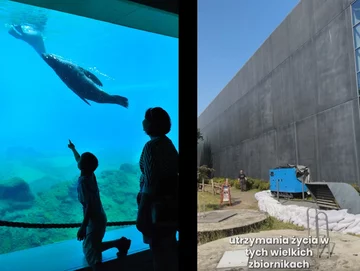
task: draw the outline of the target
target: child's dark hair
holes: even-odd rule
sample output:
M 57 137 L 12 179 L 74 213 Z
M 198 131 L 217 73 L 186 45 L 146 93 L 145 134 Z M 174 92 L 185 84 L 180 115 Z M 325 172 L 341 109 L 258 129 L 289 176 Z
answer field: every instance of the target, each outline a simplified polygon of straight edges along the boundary
M 81 155 L 79 165 L 80 170 L 85 172 L 88 173 L 92 173 L 97 169 L 98 165 L 98 160 L 95 155 L 89 152 L 86 152 Z

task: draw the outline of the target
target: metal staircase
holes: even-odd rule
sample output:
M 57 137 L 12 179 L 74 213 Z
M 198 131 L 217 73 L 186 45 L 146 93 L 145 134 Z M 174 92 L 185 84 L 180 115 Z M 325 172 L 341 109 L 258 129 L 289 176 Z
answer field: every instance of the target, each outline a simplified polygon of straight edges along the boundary
M 311 184 L 307 184 L 307 186 L 311 193 L 313 198 L 321 209 L 329 209 L 340 210 L 340 207 L 336 200 L 327 183 L 309 183 Z
M 360 197 L 358 192 L 350 185 L 346 183 L 330 182 L 314 182 L 312 183 L 307 183 L 306 185 L 314 200 L 316 202 L 320 209 L 332 209 L 334 210 L 347 209 L 347 212 L 351 214 L 360 214 Z

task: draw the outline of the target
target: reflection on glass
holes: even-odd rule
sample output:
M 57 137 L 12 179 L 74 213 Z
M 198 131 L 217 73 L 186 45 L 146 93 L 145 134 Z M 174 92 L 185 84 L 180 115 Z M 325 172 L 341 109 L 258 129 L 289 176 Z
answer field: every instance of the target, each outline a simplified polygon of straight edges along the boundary
M 77 198 L 76 184 L 79 171 L 73 156 L 67 145 L 70 138 L 80 153 L 88 151 L 98 156 L 99 164 L 96 174 L 103 204 L 109 222 L 135 220 L 137 211 L 136 195 L 139 189 L 139 157 L 144 144 L 149 140 L 142 128 L 142 122 L 146 110 L 150 107 L 162 106 L 170 115 L 173 128 L 168 135 L 178 147 L 178 43 L 177 39 L 58 12 L 42 9 L 41 16 L 35 16 L 39 9 L 8 1 L 0 1 L 0 24 L 8 27 L 0 28 L 1 51 L 0 60 L 7 65 L 0 65 L 0 74 L 7 75 L 1 79 L 0 120 L 0 220 L 36 223 L 81 223 L 83 217 L 82 208 Z M 77 229 L 35 230 L 0 228 L 0 254 L 69 239 L 76 239 Z M 71 69 L 79 72 L 79 77 L 62 76 L 65 70 L 68 74 Z M 129 105 L 127 109 L 125 97 Z
M 360 22 L 360 1 L 358 0 L 352 5 L 352 13 L 353 25 L 355 25 Z
M 355 49 L 359 48 L 360 46 L 360 24 L 358 25 L 355 27 L 354 28 L 354 32 L 353 30 L 354 36 L 354 43 Z
M 359 49 L 355 51 L 355 56 L 356 66 L 356 70 L 357 72 L 360 71 L 360 47 Z
M 357 82 L 359 94 L 360 96 L 360 73 L 357 73 Z

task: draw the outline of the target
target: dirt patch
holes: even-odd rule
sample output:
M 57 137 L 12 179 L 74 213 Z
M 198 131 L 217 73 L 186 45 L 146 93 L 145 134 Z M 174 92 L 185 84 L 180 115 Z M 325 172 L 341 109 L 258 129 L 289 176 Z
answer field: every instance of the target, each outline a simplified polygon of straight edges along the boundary
M 255 194 L 260 191 L 254 190 L 243 192 L 237 189 L 232 189 L 231 191 L 232 203 L 231 207 L 225 203 L 220 206 L 220 195 L 214 195 L 208 192 L 198 192 L 198 211 L 201 212 L 213 210 L 228 209 L 245 209 L 258 210 L 258 203 L 255 198 Z
M 240 190 L 234 189 L 231 192 L 232 202 L 232 206 L 225 206 L 222 208 L 235 209 L 249 209 L 258 210 L 258 203 L 255 197 L 255 194 L 260 191 L 253 190 L 242 192 Z

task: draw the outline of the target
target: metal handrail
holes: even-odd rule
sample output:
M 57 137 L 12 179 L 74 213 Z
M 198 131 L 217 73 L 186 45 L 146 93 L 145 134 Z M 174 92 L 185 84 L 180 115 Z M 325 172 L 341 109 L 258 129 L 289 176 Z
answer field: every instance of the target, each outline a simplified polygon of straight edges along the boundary
M 310 238 L 310 219 L 309 212 L 312 208 L 313 209 L 316 211 L 316 215 L 315 216 L 317 215 L 318 211 L 319 210 L 313 207 L 309 207 L 307 210 L 307 223 L 308 235 Z
M 320 214 L 324 214 L 325 215 L 326 229 L 326 235 L 328 239 L 329 243 L 324 245 L 324 247 L 322 251 L 323 252 L 325 248 L 325 246 L 328 246 L 328 258 L 332 257 L 331 256 L 330 247 L 330 238 L 328 221 L 328 217 L 326 213 L 322 211 L 319 212 L 317 208 L 311 207 L 310 206 L 307 210 L 307 223 L 308 235 L 310 238 L 310 217 L 309 212 L 312 208 L 313 209 L 316 211 L 315 218 L 316 233 L 317 247 L 317 255 L 320 259 L 319 246 L 320 248 L 320 235 L 319 220 L 319 216 Z M 310 246 L 312 247 L 312 242 Z
M 319 232 L 318 217 L 320 214 L 324 214 L 325 215 L 326 227 L 326 231 L 328 240 L 330 240 L 329 231 L 328 221 L 328 217 L 326 213 L 322 211 L 320 212 L 318 212 L 315 217 L 316 224 L 317 238 L 318 242 L 317 249 L 317 253 L 318 257 L 320 257 L 319 250 L 320 245 L 319 236 Z M 330 252 L 330 241 L 327 245 L 326 243 L 322 251 L 324 250 L 326 245 L 328 246 L 328 257 L 329 259 L 331 255 Z

